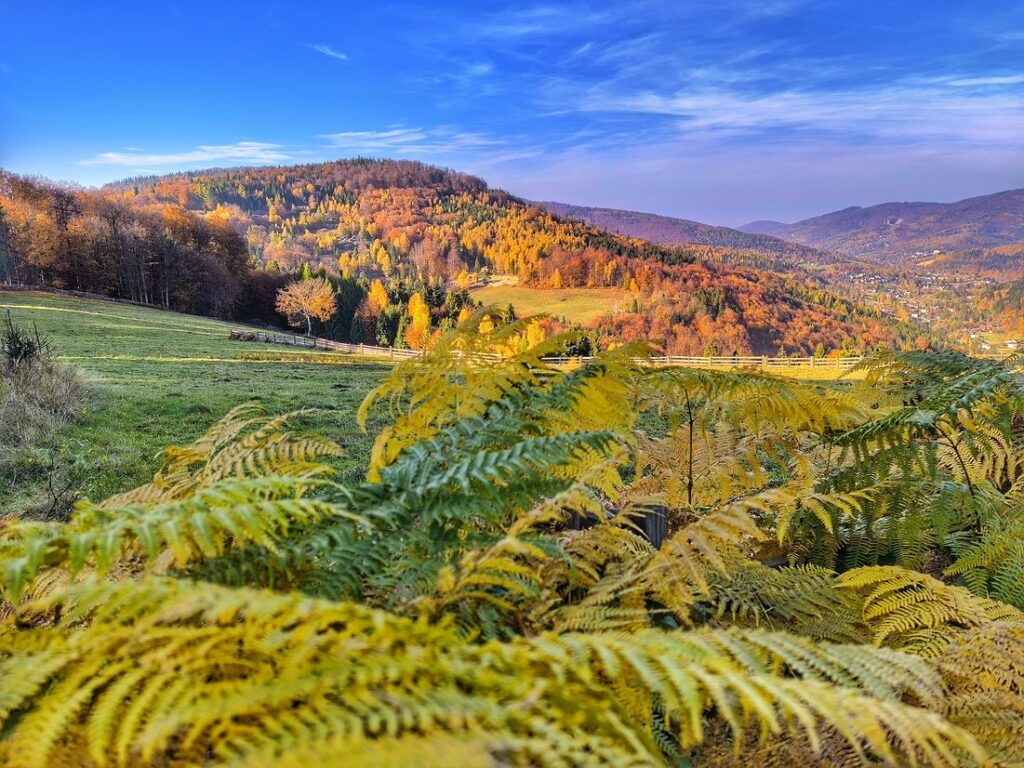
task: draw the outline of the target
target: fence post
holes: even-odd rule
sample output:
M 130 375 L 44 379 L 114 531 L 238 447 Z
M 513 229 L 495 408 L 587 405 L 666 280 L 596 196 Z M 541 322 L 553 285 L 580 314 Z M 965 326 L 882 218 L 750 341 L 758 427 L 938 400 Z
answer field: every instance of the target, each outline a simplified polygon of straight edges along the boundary
M 767 370 L 768 364 L 768 357 L 766 356 L 762 356 L 762 367 Z

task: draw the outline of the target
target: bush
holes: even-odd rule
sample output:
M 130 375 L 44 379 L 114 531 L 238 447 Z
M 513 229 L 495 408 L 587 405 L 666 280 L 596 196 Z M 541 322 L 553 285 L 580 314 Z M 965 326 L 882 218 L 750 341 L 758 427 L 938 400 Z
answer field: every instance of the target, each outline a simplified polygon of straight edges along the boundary
M 14 366 L 39 360 L 50 360 L 52 351 L 50 341 L 46 336 L 40 335 L 37 328 L 33 327 L 33 331 L 29 333 L 26 329 L 13 325 L 9 311 L 6 316 L 5 323 L 0 332 L 0 355 L 2 355 L 2 362 L 5 367 Z
M 72 421 L 80 408 L 84 397 L 84 386 L 81 377 L 73 370 L 53 361 L 38 359 L 5 367 L 0 377 L 0 450 L 28 446 Z

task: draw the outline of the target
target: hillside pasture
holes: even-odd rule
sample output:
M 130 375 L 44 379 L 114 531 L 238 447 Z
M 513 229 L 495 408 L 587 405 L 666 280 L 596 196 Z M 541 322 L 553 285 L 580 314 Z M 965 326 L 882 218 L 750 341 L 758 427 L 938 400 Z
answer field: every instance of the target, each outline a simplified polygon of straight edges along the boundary
M 258 399 L 271 414 L 303 408 L 318 408 L 317 429 L 346 446 L 346 455 L 338 464 L 343 477 L 359 476 L 368 458 L 369 440 L 356 426 L 354 412 L 368 391 L 378 382 L 390 365 L 352 356 L 266 344 L 229 340 L 229 333 L 246 327 L 214 320 L 117 303 L 37 293 L 0 291 L 0 317 L 10 312 L 13 322 L 49 335 L 58 358 L 82 370 L 88 384 L 87 404 L 75 425 L 38 446 L 0 464 L 0 511 L 48 504 L 49 484 L 58 490 L 71 481 L 74 495 L 98 499 L 147 481 L 159 464 L 158 452 L 166 445 L 190 443 L 223 414 L 240 403 Z
M 611 312 L 628 300 L 628 292 L 619 289 L 602 288 L 538 289 L 512 284 L 500 284 L 471 289 L 471 295 L 473 299 L 487 305 L 502 307 L 512 304 L 518 317 L 536 314 L 547 314 L 557 318 L 563 317 L 571 323 L 585 324 Z

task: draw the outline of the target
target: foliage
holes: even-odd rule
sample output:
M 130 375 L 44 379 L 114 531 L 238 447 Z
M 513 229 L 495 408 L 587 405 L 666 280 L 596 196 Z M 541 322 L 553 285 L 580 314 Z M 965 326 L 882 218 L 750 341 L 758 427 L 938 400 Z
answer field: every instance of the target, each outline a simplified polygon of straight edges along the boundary
M 38 445 L 60 429 L 78 418 L 86 399 L 86 386 L 79 372 L 55 360 L 49 338 L 34 328 L 31 333 L 13 322 L 8 311 L 5 326 L 0 327 L 0 473 L 4 473 L 17 464 L 20 457 L 36 450 Z M 57 470 L 51 455 L 50 464 L 48 513 L 55 513 L 64 494 L 53 487 Z
M 278 312 L 289 317 L 296 316 L 304 320 L 308 334 L 312 334 L 312 319 L 326 321 L 332 317 L 337 309 L 332 285 L 324 278 L 312 278 L 293 282 L 281 289 L 277 294 L 275 306 Z
M 822 282 L 819 271 L 803 269 L 804 248 L 743 235 L 768 249 L 751 251 L 713 245 L 662 246 L 605 231 L 574 218 L 563 218 L 487 185 L 477 178 L 408 161 L 358 159 L 290 167 L 219 169 L 127 180 L 100 190 L 71 189 L 10 174 L 0 175 L 0 245 L 16 281 L 101 293 L 201 314 L 281 324 L 273 299 L 282 279 L 325 278 L 334 284 L 338 305 L 321 330 L 342 341 L 421 347 L 433 330 L 448 331 L 469 299 L 467 289 L 497 273 L 520 281 L 524 290 L 545 295 L 540 311 L 576 317 L 574 309 L 561 312 L 561 300 L 574 290 L 621 296 L 616 314 L 607 302 L 586 301 L 582 317 L 602 346 L 617 342 L 658 339 L 672 354 L 699 355 L 712 348 L 724 354 L 773 354 L 777 352 L 848 351 L 879 345 L 909 344 L 921 331 L 837 295 Z M 430 317 L 404 309 L 420 293 Z M 534 311 L 516 302 L 518 314 Z
M 235 410 L 193 445 L 169 450 L 152 484 L 97 504 L 82 502 L 67 524 L 6 521 L 0 532 L 0 575 L 6 601 L 0 627 L 0 754 L 8 765 L 285 765 L 313 760 L 371 765 L 385 761 L 500 766 L 721 764 L 731 752 L 737 761 L 837 760 L 846 764 L 951 766 L 1024 763 L 1020 732 L 1024 613 L 987 593 L 1005 555 L 987 544 L 995 520 L 1016 520 L 1018 376 L 1013 367 L 947 356 L 906 355 L 873 361 L 864 384 L 829 388 L 744 373 L 649 369 L 635 362 L 643 349 L 623 347 L 569 371 L 544 363 L 545 346 L 567 343 L 557 336 L 523 351 L 508 344 L 531 320 L 496 325 L 482 311 L 439 341 L 423 359 L 401 364 L 364 402 L 363 424 L 383 418 L 365 481 L 339 484 L 327 461 L 339 448 L 323 438 L 300 435 L 250 407 Z M 941 580 L 935 568 L 959 556 L 963 585 Z M 934 573 L 889 562 L 902 558 Z

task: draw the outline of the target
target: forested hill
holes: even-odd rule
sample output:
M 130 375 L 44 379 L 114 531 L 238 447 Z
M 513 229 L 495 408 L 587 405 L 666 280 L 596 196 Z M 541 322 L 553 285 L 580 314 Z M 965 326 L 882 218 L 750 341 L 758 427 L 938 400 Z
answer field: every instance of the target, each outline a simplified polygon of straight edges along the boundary
M 691 220 L 636 211 L 576 205 L 558 202 L 545 201 L 536 204 L 560 216 L 577 218 L 608 231 L 664 245 L 680 245 L 691 244 L 750 250 L 796 262 L 831 263 L 837 261 L 837 255 L 804 245 L 783 240 L 769 235 L 743 231 L 727 227 L 711 225 Z
M 771 235 L 818 248 L 840 251 L 845 254 L 891 263 L 916 261 L 932 252 L 949 253 L 998 248 L 1024 241 L 1024 188 L 947 203 L 913 202 L 892 202 L 866 207 L 852 207 L 789 224 L 769 221 L 752 222 L 740 228 L 745 232 Z
M 663 246 L 609 232 L 573 218 L 562 218 L 467 175 L 408 161 L 359 159 L 288 167 L 216 169 L 126 180 L 99 190 L 72 190 L 7 174 L 0 182 L 8 271 L 19 279 L 125 296 L 191 312 L 284 322 L 273 309 L 275 292 L 290 280 L 321 274 L 333 283 L 339 310 L 315 330 L 343 340 L 419 346 L 466 314 L 470 300 L 467 290 L 497 275 L 513 276 L 524 286 L 552 291 L 552 319 L 536 331 L 545 334 L 559 329 L 557 299 L 577 288 L 612 288 L 606 314 L 586 328 L 590 346 L 633 340 L 656 341 L 675 354 L 766 354 L 858 349 L 913 340 L 915 332 L 830 293 L 806 273 L 781 274 L 756 267 L 759 252 L 708 245 Z

